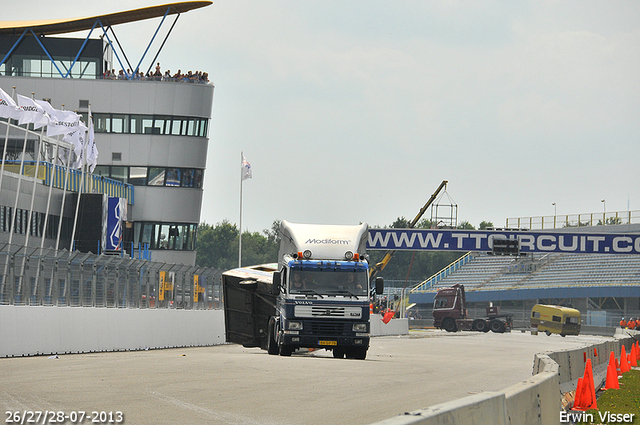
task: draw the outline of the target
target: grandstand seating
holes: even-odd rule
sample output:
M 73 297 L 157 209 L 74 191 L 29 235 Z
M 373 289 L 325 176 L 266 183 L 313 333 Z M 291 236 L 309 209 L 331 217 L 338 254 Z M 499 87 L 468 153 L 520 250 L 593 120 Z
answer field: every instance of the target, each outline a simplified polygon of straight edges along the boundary
M 534 289 L 579 286 L 640 286 L 640 255 L 577 254 L 560 254 L 552 253 L 525 257 L 495 256 L 484 254 L 477 254 L 463 266 L 440 280 L 429 288 L 420 288 L 420 284 L 415 289 L 421 292 L 435 292 L 438 287 L 448 287 L 457 283 L 462 284 L 469 290 Z

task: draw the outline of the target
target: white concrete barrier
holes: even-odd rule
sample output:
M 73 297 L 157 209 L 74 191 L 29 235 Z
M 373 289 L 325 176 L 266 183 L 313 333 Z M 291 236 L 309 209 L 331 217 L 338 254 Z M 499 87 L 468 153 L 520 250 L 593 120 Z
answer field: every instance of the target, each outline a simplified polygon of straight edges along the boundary
M 0 310 L 0 357 L 5 357 L 105 351 L 118 351 L 195 346 L 207 346 L 225 343 L 223 310 L 123 309 L 107 308 L 73 307 L 12 306 L 1 305 Z
M 391 319 L 386 325 L 382 320 L 381 315 L 372 314 L 370 321 L 370 335 L 373 336 L 405 335 L 409 334 L 408 318 L 395 319 Z
M 595 388 L 599 388 L 606 377 L 606 368 L 612 350 L 618 359 L 623 344 L 628 352 L 638 333 L 630 333 L 625 330 L 615 333 L 618 339 L 583 348 L 546 354 L 537 354 L 534 358 L 533 377 L 498 392 L 487 392 L 407 413 L 371 425 L 439 425 L 443 424 L 474 425 L 506 424 L 511 425 L 558 425 L 560 418 L 562 393 L 575 389 L 577 380 L 584 375 L 586 360 L 590 359 L 593 367 Z
M 494 425 L 509 425 L 505 405 L 506 400 L 504 393 L 485 392 L 457 400 L 432 406 L 427 408 L 406 413 L 400 416 L 379 422 L 375 425 Z

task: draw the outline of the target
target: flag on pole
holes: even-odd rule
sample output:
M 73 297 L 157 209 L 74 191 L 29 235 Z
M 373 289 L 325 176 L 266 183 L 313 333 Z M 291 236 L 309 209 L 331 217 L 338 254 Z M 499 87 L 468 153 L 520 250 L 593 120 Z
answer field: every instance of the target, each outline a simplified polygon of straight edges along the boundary
M 242 156 L 242 178 L 243 182 L 244 180 L 252 178 L 252 173 L 251 166 L 243 155 Z
M 88 143 L 87 163 L 89 164 L 89 169 L 92 174 L 97 164 L 98 153 L 99 154 L 95 140 L 94 127 L 91 114 L 89 117 Z
M 74 152 L 76 156 L 76 161 L 73 166 L 76 168 L 81 168 L 83 160 L 83 152 L 85 141 L 86 128 L 80 129 L 67 133 L 63 138 L 64 141 L 71 143 L 74 147 Z
M 19 119 L 19 124 L 32 123 L 34 124 L 34 129 L 37 129 L 49 123 L 50 119 L 49 115 L 43 107 L 30 98 L 22 95 L 18 94 L 18 102 L 21 112 Z
M 0 117 L 4 118 L 15 119 L 19 119 L 21 112 L 18 106 L 10 95 L 9 95 L 0 88 Z
M 66 111 L 56 110 L 56 115 L 52 116 L 52 120 L 47 127 L 47 136 L 50 137 L 61 134 L 65 134 L 75 130 L 79 128 L 81 123 L 79 115 L 72 111 Z

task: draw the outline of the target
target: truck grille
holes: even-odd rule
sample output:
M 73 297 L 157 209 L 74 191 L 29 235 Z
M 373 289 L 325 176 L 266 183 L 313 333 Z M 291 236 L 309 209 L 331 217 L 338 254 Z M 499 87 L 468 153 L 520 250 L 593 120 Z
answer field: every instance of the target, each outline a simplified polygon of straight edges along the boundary
M 334 336 L 347 335 L 350 330 L 350 324 L 346 323 L 326 322 L 312 322 L 311 325 L 311 329 L 314 335 L 329 335 Z
M 311 317 L 316 318 L 316 317 L 333 318 L 341 318 L 358 319 L 362 317 L 362 308 L 358 307 L 322 305 L 296 305 L 294 313 L 296 317 L 303 317 L 307 318 Z

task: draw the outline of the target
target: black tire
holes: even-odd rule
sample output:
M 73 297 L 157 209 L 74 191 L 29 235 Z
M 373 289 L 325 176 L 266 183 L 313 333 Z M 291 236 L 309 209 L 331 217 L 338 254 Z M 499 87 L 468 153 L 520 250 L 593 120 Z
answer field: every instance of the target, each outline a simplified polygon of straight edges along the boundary
M 273 355 L 277 355 L 279 352 L 277 342 L 275 338 L 276 326 L 275 327 L 276 322 L 275 317 L 271 317 L 269 321 L 268 328 L 268 335 L 267 348 L 268 354 Z
M 552 333 L 548 330 L 545 331 L 545 332 L 547 336 L 550 336 L 551 334 Z
M 293 352 L 293 348 L 287 345 L 283 345 L 285 344 L 279 346 L 279 355 L 282 356 L 291 356 L 292 352 Z
M 344 358 L 346 353 L 344 349 L 340 348 L 336 348 L 332 350 L 333 357 L 336 358 L 340 358 L 340 359 Z
M 360 360 L 364 360 L 366 359 L 367 351 L 368 351 L 367 348 L 358 348 L 355 350 L 354 357 L 355 359 Z
M 366 357 L 367 352 L 367 348 L 361 347 L 356 347 L 348 349 L 347 348 L 346 355 L 347 359 L 353 359 L 364 360 Z
M 475 319 L 472 325 L 472 330 L 482 332 L 486 332 L 489 330 L 489 326 L 487 322 L 483 319 Z
M 445 331 L 450 332 L 456 332 L 457 330 L 457 326 L 454 319 L 450 318 L 445 318 L 442 323 L 442 327 Z
M 489 324 L 489 326 L 492 332 L 499 333 L 504 333 L 505 331 L 505 326 L 503 322 L 493 319 Z

